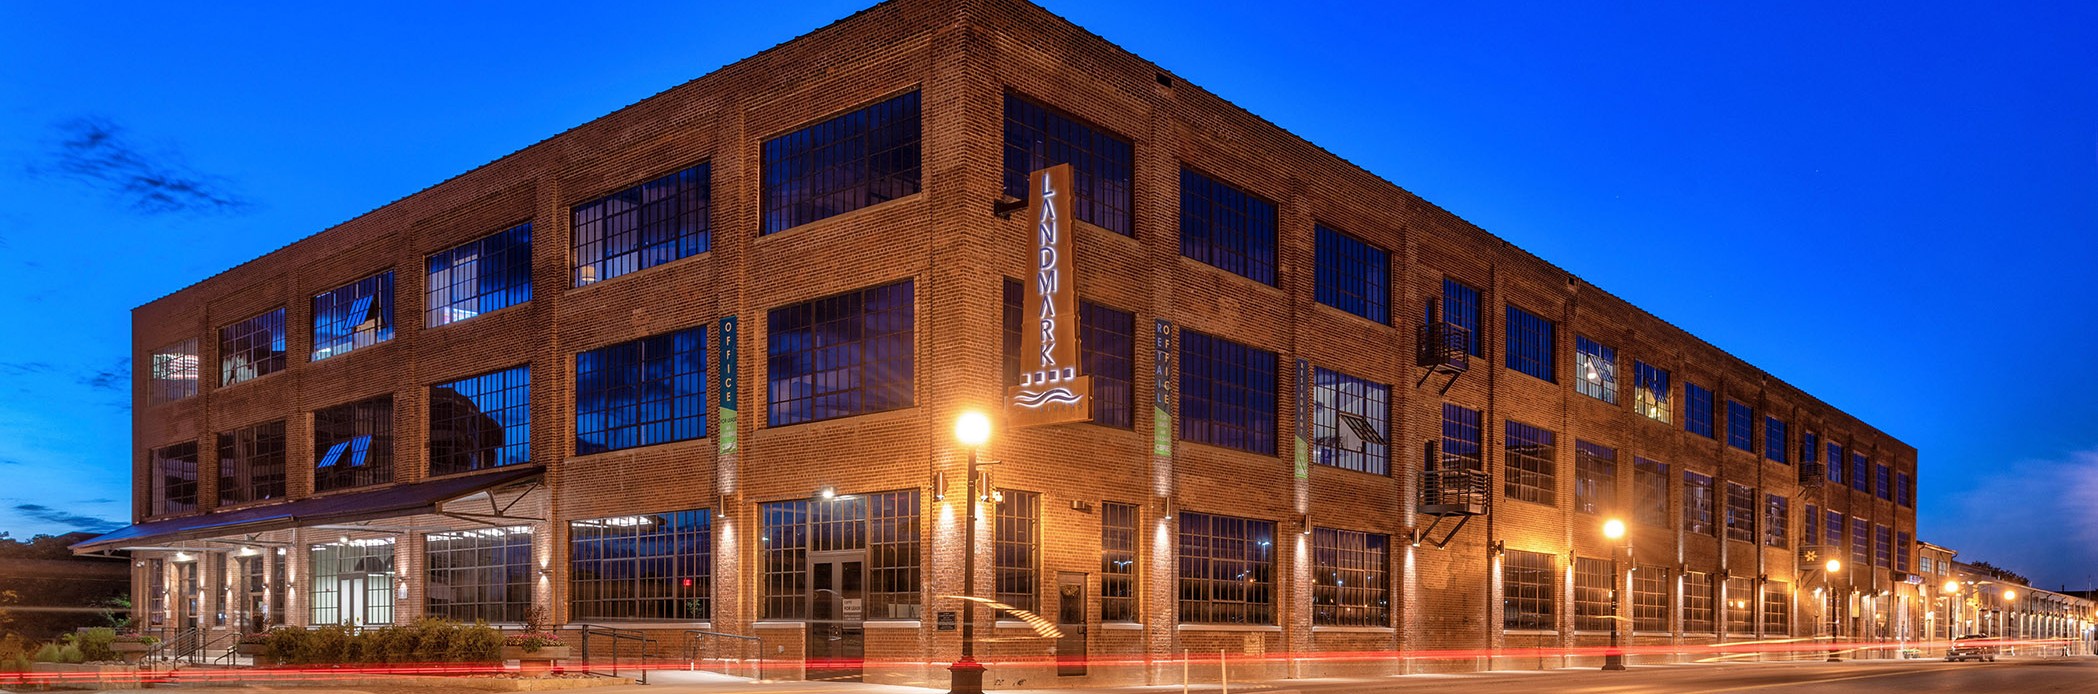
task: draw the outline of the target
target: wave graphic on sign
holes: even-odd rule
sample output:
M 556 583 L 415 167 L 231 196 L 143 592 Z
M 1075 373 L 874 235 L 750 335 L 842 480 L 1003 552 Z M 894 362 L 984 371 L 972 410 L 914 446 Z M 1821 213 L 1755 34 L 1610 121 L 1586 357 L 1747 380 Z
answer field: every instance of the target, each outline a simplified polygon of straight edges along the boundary
M 1021 407 L 1036 408 L 1051 404 L 1077 403 L 1081 398 L 1076 393 L 1067 388 L 1058 387 L 1050 390 L 1038 392 L 1021 390 L 1015 397 L 1015 403 Z

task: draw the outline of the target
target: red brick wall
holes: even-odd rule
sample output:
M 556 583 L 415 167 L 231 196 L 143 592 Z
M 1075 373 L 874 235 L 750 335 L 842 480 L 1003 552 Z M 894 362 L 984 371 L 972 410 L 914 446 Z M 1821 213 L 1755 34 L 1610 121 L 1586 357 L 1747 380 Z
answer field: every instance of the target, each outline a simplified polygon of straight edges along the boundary
M 1025 221 L 990 214 L 1001 193 L 1001 94 L 1011 90 L 1134 141 L 1134 238 L 1080 224 L 1076 281 L 1083 298 L 1136 313 L 1134 430 L 1075 425 L 997 432 L 986 450 L 999 486 L 1043 493 L 1042 594 L 1051 596 L 1057 571 L 1088 572 L 1097 617 L 1100 500 L 1141 503 L 1142 630 L 1094 630 L 1094 652 L 1163 659 L 1179 652 L 1440 649 L 1572 644 L 1569 556 L 1609 557 L 1593 517 L 1571 511 L 1574 441 L 1591 440 L 1620 450 L 1619 499 L 1632 499 L 1632 455 L 1671 465 L 1671 519 L 1681 518 L 1681 471 L 1714 474 L 1721 517 L 1727 481 L 1791 498 L 1795 538 L 1801 529 L 1796 469 L 1682 431 L 1682 382 L 1692 381 L 1791 421 L 1793 442 L 1808 429 L 1914 472 L 1916 450 L 1428 203 L 1034 6 L 1006 0 L 895 0 L 406 197 L 135 310 L 137 356 L 178 339 L 199 336 L 206 381 L 200 398 L 135 410 L 137 470 L 150 448 L 286 416 L 294 496 L 310 489 L 310 412 L 382 392 L 395 395 L 398 481 L 422 477 L 427 385 L 524 361 L 533 366 L 533 456 L 549 467 L 550 517 L 541 544 L 565 548 L 565 519 L 692 508 L 716 510 L 715 630 L 750 633 L 757 614 L 757 505 L 834 486 L 841 494 L 921 488 L 927 614 L 958 609 L 961 541 L 959 483 L 943 502 L 930 494 L 934 472 L 960 482 L 964 455 L 948 433 L 957 413 L 999 401 L 999 279 L 1026 271 Z M 573 455 L 570 382 L 575 352 L 720 319 L 742 317 L 741 453 L 721 461 L 714 438 L 586 456 Z M 917 406 L 892 412 L 777 428 L 763 426 L 766 309 L 908 277 L 916 282 Z M 757 234 L 758 146 L 766 138 L 914 87 L 924 93 L 923 193 L 760 238 Z M 1149 447 L 1152 355 L 1142 335 L 1156 318 L 1279 353 L 1281 440 L 1275 457 L 1178 442 L 1169 469 L 1155 469 Z M 1471 522 L 1446 548 L 1409 547 L 1410 532 L 1430 521 L 1411 510 L 1421 442 L 1439 437 L 1442 402 L 1483 409 L 1489 467 L 1499 467 L 1502 421 L 1511 417 L 1558 432 L 1558 507 L 1495 499 L 1496 515 Z M 712 164 L 712 251 L 578 289 L 569 286 L 569 206 L 703 160 Z M 1175 628 L 1167 514 L 1178 508 L 1276 521 L 1279 622 L 1272 629 L 1194 630 Z M 1295 359 L 1392 385 L 1391 477 L 1318 467 L 1298 479 L 1290 461 Z M 1177 177 L 1183 163 L 1277 203 L 1280 222 L 1279 287 L 1265 286 L 1179 255 Z M 422 328 L 423 257 L 526 219 L 534 222 L 533 301 L 452 326 Z M 1388 631 L 1339 631 L 1312 627 L 1300 516 L 1313 525 L 1392 534 L 1393 620 Z M 1390 322 L 1379 324 L 1313 302 L 1313 223 L 1327 224 L 1391 251 Z M 395 270 L 396 336 L 391 342 L 310 364 L 310 296 L 386 268 Z M 1441 395 L 1439 377 L 1416 389 L 1412 326 L 1446 274 L 1481 288 L 1483 357 Z M 1502 636 L 1492 546 L 1555 553 L 1561 572 L 1561 633 Z M 1793 551 L 1681 534 L 1635 525 L 1637 563 L 1780 579 L 1801 587 Z M 216 328 L 277 305 L 288 306 L 290 369 L 248 384 L 216 388 Z M 1501 306 L 1512 302 L 1557 322 L 1557 384 L 1502 369 Z M 1620 403 L 1609 404 L 1572 392 L 1572 343 L 1582 333 L 1618 349 Z M 937 662 L 956 653 L 958 634 L 933 630 L 930 616 L 919 630 L 881 629 L 868 657 Z M 1653 423 L 1630 411 L 1633 358 L 1671 370 L 1676 425 Z M 1817 505 L 1871 516 L 1913 533 L 1914 511 L 1831 488 Z M 1349 665 L 1350 671 L 1474 669 L 1487 663 L 1473 656 Z M 1177 681 L 1177 663 L 1101 670 L 1085 681 Z M 1319 674 L 1321 666 L 1277 659 L 1245 665 L 1251 675 Z M 556 618 L 565 618 L 566 568 L 556 550 L 551 585 Z M 988 644 L 986 658 L 1043 654 L 1041 642 Z M 993 670 L 994 677 L 1054 687 L 1055 675 Z M 204 445 L 204 499 L 215 499 L 212 446 Z M 898 680 L 945 678 L 921 666 Z M 1892 586 L 1884 571 L 1855 579 Z

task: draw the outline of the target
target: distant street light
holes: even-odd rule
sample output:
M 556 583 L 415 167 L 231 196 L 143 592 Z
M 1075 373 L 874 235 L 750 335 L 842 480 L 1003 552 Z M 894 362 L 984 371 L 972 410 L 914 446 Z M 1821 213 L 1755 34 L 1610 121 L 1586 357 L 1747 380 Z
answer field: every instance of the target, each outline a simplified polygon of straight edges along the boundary
M 1824 586 L 1827 599 L 1826 614 L 1829 621 L 1830 643 L 1826 662 L 1840 662 L 1837 652 L 1836 643 L 1839 630 L 1839 622 L 1837 618 L 1835 608 L 1836 602 L 1832 582 L 1834 575 L 1840 572 L 1842 564 L 1839 559 L 1831 558 L 1824 564 Z
M 959 660 L 950 665 L 950 693 L 955 694 L 982 694 L 982 679 L 985 668 L 974 657 L 975 635 L 975 612 L 974 587 L 975 581 L 978 492 L 975 488 L 978 480 L 978 451 L 989 440 L 991 427 L 989 419 L 981 412 L 969 411 L 960 415 L 955 428 L 956 440 L 968 450 L 964 501 L 966 505 L 963 603 L 961 652 Z
M 1625 578 L 1619 567 L 1617 547 L 1611 549 L 1611 576 L 1612 616 L 1609 649 L 1606 653 L 1605 663 L 1601 669 L 1607 671 L 1621 671 L 1626 669 L 1620 643 L 1620 636 L 1625 620 L 1622 607 L 1622 588 Z M 1623 551 L 1629 562 L 1630 544 L 1625 523 L 1612 517 L 1603 524 L 1602 531 L 1605 537 L 1613 541 L 1623 539 Z

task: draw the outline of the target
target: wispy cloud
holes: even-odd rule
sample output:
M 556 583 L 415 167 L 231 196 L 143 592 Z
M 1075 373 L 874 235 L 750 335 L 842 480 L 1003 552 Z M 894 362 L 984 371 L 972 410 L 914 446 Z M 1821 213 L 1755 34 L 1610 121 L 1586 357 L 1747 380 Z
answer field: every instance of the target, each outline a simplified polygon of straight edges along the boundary
M 109 391 L 124 391 L 128 386 L 130 367 L 130 358 L 119 359 L 114 367 L 105 369 L 97 369 L 81 376 L 77 380 L 79 384 L 93 389 Z
M 31 167 L 31 173 L 67 178 L 99 189 L 135 212 L 148 215 L 195 213 L 228 213 L 242 211 L 252 205 L 222 178 L 193 171 L 179 152 L 168 150 L 147 153 L 131 140 L 123 127 L 104 117 L 81 117 L 57 125 L 58 138 L 43 162 Z
M 71 531 L 108 532 L 122 526 L 120 523 L 90 516 L 80 515 L 38 504 L 23 503 L 12 506 L 13 510 L 32 519 L 68 527 Z
M 55 369 L 54 365 L 44 362 L 0 362 L 0 375 L 11 376 L 21 376 L 51 372 Z
M 1984 560 L 2025 575 L 2043 588 L 2085 588 L 2098 561 L 2098 449 L 2068 454 L 2057 460 L 2032 460 L 2003 465 L 1951 500 L 1951 518 L 1959 519 L 1944 542 L 1960 552 L 1962 560 Z M 1932 516 L 1943 512 L 1926 509 Z

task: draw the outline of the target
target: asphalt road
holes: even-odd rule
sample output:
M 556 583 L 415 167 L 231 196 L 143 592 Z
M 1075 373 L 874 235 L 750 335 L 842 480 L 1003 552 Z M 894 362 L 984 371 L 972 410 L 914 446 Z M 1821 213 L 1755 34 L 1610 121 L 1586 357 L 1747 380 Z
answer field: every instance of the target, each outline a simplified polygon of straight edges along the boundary
M 1373 679 L 1300 680 L 1234 684 L 1232 694 L 1325 694 L 1439 692 L 1634 694 L 1649 692 L 1772 692 L 1837 693 L 1870 692 L 1987 694 L 1997 692 L 2098 692 L 2098 656 L 2048 658 L 2026 657 L 2004 659 L 1994 663 L 1946 663 L 1941 660 L 1707 664 L 1636 666 L 1627 671 L 1564 670 L 1407 676 Z M 934 694 L 938 689 L 833 683 L 783 682 L 751 684 L 743 682 L 667 683 L 568 690 L 581 694 L 724 694 L 736 691 L 769 694 Z M 358 687 L 284 686 L 258 682 L 245 687 L 177 687 L 181 691 L 196 693 L 252 694 L 270 690 L 311 694 L 432 694 L 438 690 L 425 687 Z M 1157 686 L 1084 690 L 1120 694 L 1174 694 L 1180 687 Z M 1205 685 L 1190 691 L 1218 694 L 1216 685 Z M 1032 690 L 1032 694 L 1082 690 Z

